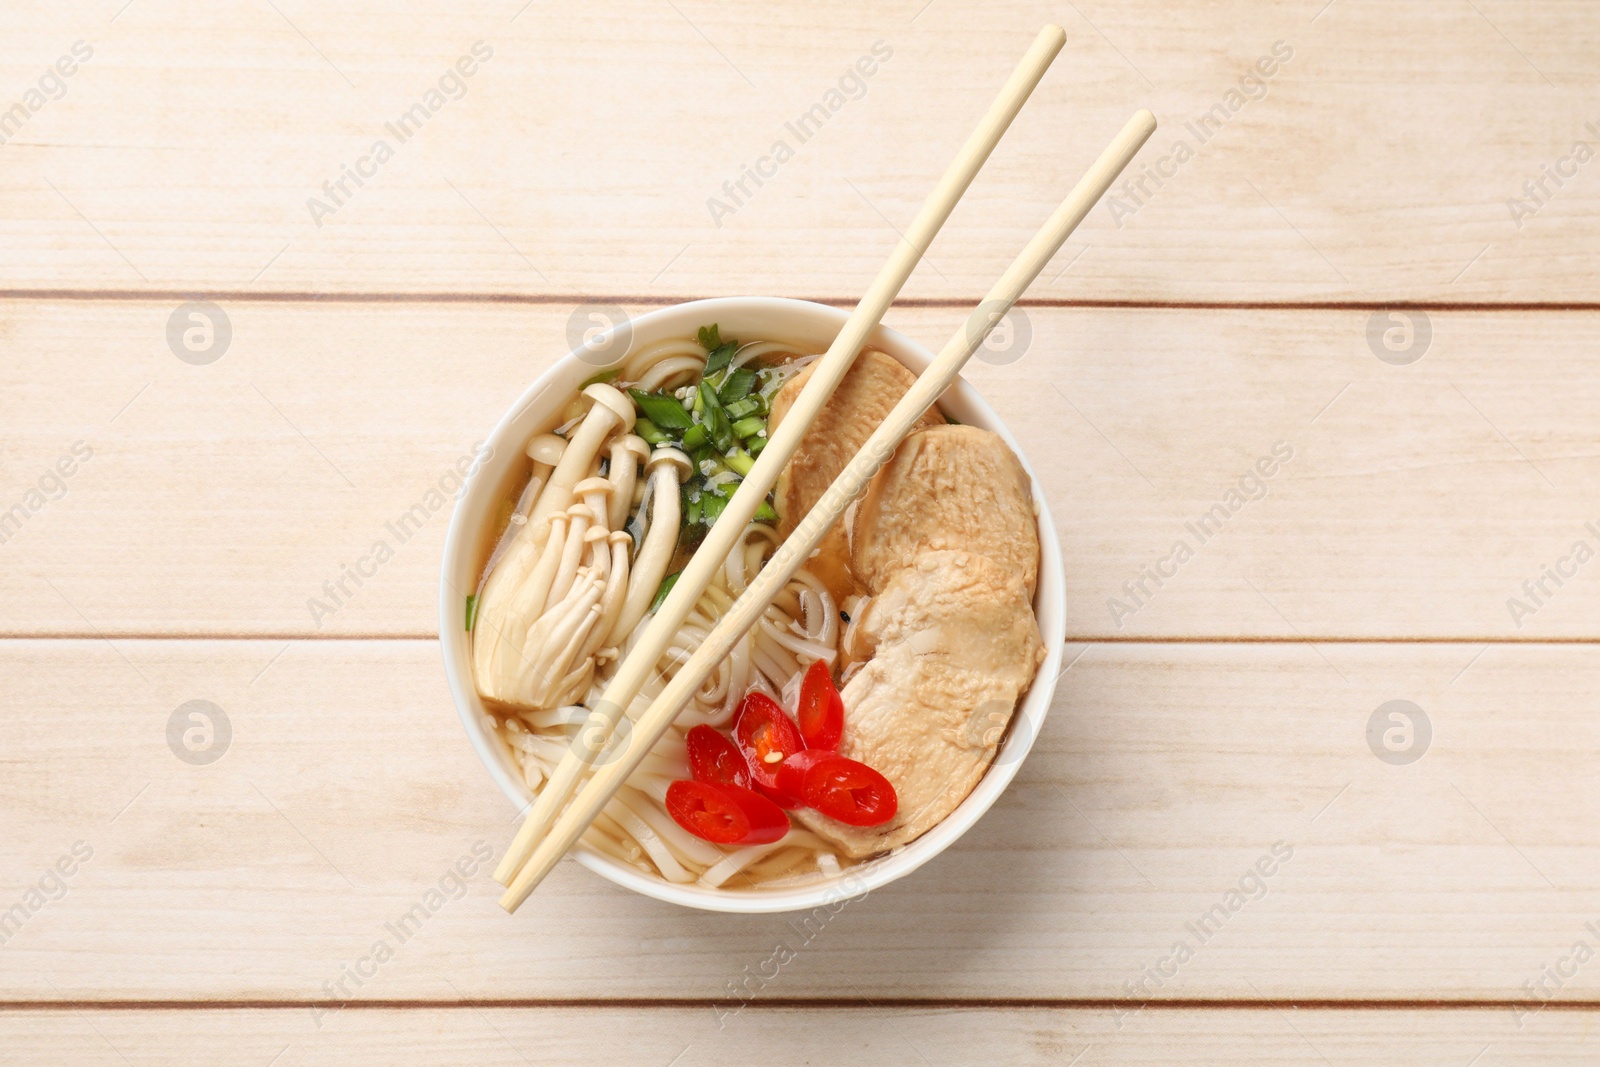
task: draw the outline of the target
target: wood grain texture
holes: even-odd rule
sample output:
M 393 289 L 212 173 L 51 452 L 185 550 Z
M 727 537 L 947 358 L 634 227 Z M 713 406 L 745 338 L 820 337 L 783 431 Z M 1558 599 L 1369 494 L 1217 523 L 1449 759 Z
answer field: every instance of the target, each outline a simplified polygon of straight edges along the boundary
M 1593 934 L 1600 796 L 1588 771 L 1600 750 L 1594 714 L 1596 651 L 1588 646 L 1355 645 L 1094 645 L 1074 647 L 1046 728 L 1010 790 L 965 839 L 919 872 L 827 916 L 703 914 L 644 899 L 564 862 L 524 914 L 508 919 L 485 869 L 400 938 L 392 928 L 481 840 L 496 853 L 512 835 L 514 810 L 479 766 L 451 709 L 432 641 L 0 641 L 6 772 L 0 779 L 0 810 L 11 829 L 2 872 L 10 906 L 79 840 L 93 851 L 60 898 L 39 909 L 5 942 L 0 1000 L 689 997 L 955 998 L 1520 1000 L 1525 983 Z M 209 767 L 178 761 L 165 733 L 174 708 L 196 698 L 221 706 L 231 722 L 231 748 Z M 1381 703 L 1413 700 L 1431 722 L 1431 747 L 1408 767 L 1380 762 L 1367 745 L 1368 721 Z M 1600 971 L 1588 966 L 1562 985 L 1560 999 L 1596 998 Z M 795 953 L 775 979 L 753 984 L 780 944 Z M 1183 941 L 1193 958 L 1162 963 Z
M 1599 5 L 1578 0 L 1214 0 L 811 3 L 800 7 L 647 0 L 214 5 L 188 0 L 19 1 L 0 35 L 0 813 L 0 1063 L 709 1062 L 1562 1064 L 1592 1062 L 1600 964 L 1572 965 L 1578 944 L 1600 949 L 1594 568 L 1576 548 L 1600 549 L 1593 346 L 1600 188 L 1574 143 L 1600 144 Z M 937 347 L 1133 107 L 1150 106 L 1162 125 L 1138 161 L 1156 174 L 1095 211 L 1030 295 L 1026 349 L 967 369 L 1033 461 L 1064 541 L 1072 661 L 1034 754 L 996 808 L 944 857 L 831 917 L 703 915 L 638 898 L 566 862 L 518 921 L 504 917 L 481 870 L 456 900 L 451 865 L 509 840 L 513 812 L 476 763 L 452 712 L 431 634 L 446 510 L 428 495 L 568 341 L 569 314 L 597 301 L 638 311 L 686 297 L 763 293 L 853 302 L 1040 24 L 1065 26 L 1069 46 L 910 282 L 889 323 Z M 212 366 L 179 363 L 165 341 L 174 306 L 196 293 L 222 294 L 234 340 Z M 169 718 L 189 699 L 225 708 L 233 738 L 219 763 L 190 765 L 168 748 Z M 1368 745 L 1377 708 L 1410 700 L 1429 718 L 1431 747 L 1415 764 L 1384 763 Z M 319 622 L 306 604 L 382 539 L 394 556 Z M 1429 341 L 1416 363 L 1373 347 L 1401 301 Z M 358 186 L 329 189 L 382 139 L 393 152 Z M 1294 453 L 1257 490 L 1241 480 L 1278 444 Z M 795 151 L 758 186 L 743 175 L 782 139 Z M 492 51 L 458 87 L 440 79 L 481 40 Z M 46 72 L 79 41 L 93 53 L 60 82 Z M 1292 850 L 1256 895 L 1252 874 L 1278 843 Z M 860 93 L 839 79 L 882 41 Z M 818 104 L 828 117 L 803 138 L 787 126 Z M 421 905 L 428 916 L 402 939 L 387 927 Z M 1231 917 L 1203 938 L 1191 925 L 1217 906 Z M 420 505 L 420 529 L 401 537 L 389 525 Z M 1541 981 L 1555 1008 L 1521 1014 Z M 420 102 L 420 131 L 387 129 Z M 394 952 L 357 983 L 381 938 Z
M 1035 468 L 1061 534 L 1067 567 L 1069 633 L 1076 638 L 1595 638 L 1600 594 L 1593 572 L 1570 558 L 1576 541 L 1600 548 L 1594 499 L 1600 392 L 1586 368 L 1593 314 L 1432 313 L 1427 354 L 1407 367 L 1379 362 L 1369 345 L 1368 311 L 1168 311 L 1024 308 L 1030 343 L 1008 363 L 970 362 L 965 373 L 1009 424 Z M 12 634 L 424 635 L 435 632 L 437 571 L 449 507 L 433 493 L 535 376 L 566 350 L 569 308 L 454 304 L 322 306 L 242 302 L 228 305 L 234 341 L 219 362 L 195 367 L 176 360 L 164 342 L 171 303 L 0 302 L 0 337 L 10 354 L 0 374 L 0 512 L 22 501 L 77 440 L 95 451 L 0 547 L 0 630 Z M 888 322 L 930 345 L 940 344 L 962 313 L 945 309 L 895 309 Z M 381 540 L 394 556 L 346 595 L 325 592 Z M 420 532 L 395 525 L 421 505 Z M 1556 584 L 1543 573 L 1559 563 L 1570 575 Z M 314 614 L 312 597 L 337 610 Z
M 1494 1067 L 1592 1064 L 1594 1014 L 1550 1011 L 1518 1030 L 1506 1011 L 1148 1011 L 1117 1028 L 1116 1017 L 1106 1010 L 939 1011 L 866 1006 L 853 1010 L 749 1010 L 727 1018 L 712 1009 L 648 1010 L 620 1008 L 541 1011 L 485 1009 L 342 1012 L 317 1029 L 309 1011 L 216 1011 L 0 1013 L 4 1063 L 70 1062 L 86 1066 L 199 1061 L 243 1067 L 339 1062 L 357 1065 L 414 1062 L 497 1065 L 610 1063 L 634 1065 L 834 1062 L 1059 1065 L 1081 1055 L 1083 1065 L 1163 1065 L 1175 1062 L 1223 1067 L 1395 1064 L 1401 1067 L 1476 1062 Z
M 1600 225 L 1594 176 L 1569 158 L 1575 140 L 1595 141 L 1597 71 L 1588 50 L 1600 13 L 1582 0 L 1389 3 L 1376 0 L 1090 4 L 822 3 L 795 9 L 623 0 L 571 8 L 498 2 L 314 5 L 298 0 L 218 9 L 196 0 L 66 6 L 35 1 L 12 5 L 0 66 L 7 108 L 79 39 L 94 49 L 64 91 L 10 131 L 0 195 L 1 287 L 564 293 L 853 295 L 860 292 L 1039 25 L 1057 19 L 1069 32 L 1068 50 L 911 283 L 910 296 L 978 296 L 1135 106 L 1150 106 L 1164 126 L 1142 157 L 1160 176 L 1091 216 L 1083 260 L 1041 293 L 1102 299 L 1204 300 L 1375 299 L 1593 301 Z M 404 139 L 389 130 L 480 40 L 494 52 Z M 838 82 L 878 43 L 891 54 L 858 89 Z M 821 103 L 827 119 L 803 139 L 784 125 Z M 360 164 L 369 176 L 340 194 L 323 188 Z M 758 165 L 771 175 L 741 194 L 723 191 Z M 1277 48 L 1284 60 L 1256 84 L 1241 81 Z M 780 165 L 760 162 L 782 138 L 795 155 Z M 394 154 L 383 163 L 361 163 L 381 138 Z M 313 196 L 334 210 L 314 218 Z

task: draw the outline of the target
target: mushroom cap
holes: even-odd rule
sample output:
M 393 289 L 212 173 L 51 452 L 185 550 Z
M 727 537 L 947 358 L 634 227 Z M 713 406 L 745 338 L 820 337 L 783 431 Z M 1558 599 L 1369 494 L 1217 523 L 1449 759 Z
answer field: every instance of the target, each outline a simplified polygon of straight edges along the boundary
M 694 472 L 695 466 L 690 457 L 680 450 L 669 446 L 663 446 L 655 449 L 651 454 L 647 463 L 647 469 L 653 470 L 665 462 L 678 469 L 678 482 L 682 482 L 684 478 Z
M 634 456 L 641 465 L 649 459 L 651 450 L 649 444 L 636 434 L 629 433 L 620 437 L 613 445 L 613 450 L 619 445 Z
M 621 428 L 624 433 L 630 432 L 634 426 L 637 416 L 632 400 L 615 388 L 605 383 L 595 383 L 584 389 L 582 395 L 597 404 L 602 404 L 616 414 L 621 423 Z
M 525 453 L 530 460 L 552 467 L 557 465 L 567 445 L 567 440 L 555 434 L 541 434 L 534 437 L 526 446 Z
M 594 513 L 585 503 L 577 502 L 569 506 L 565 511 L 565 516 L 569 518 L 583 518 L 592 522 L 594 518 Z
M 590 494 L 595 493 L 610 494 L 615 488 L 606 477 L 594 476 L 578 482 L 573 488 L 574 496 L 585 497 Z

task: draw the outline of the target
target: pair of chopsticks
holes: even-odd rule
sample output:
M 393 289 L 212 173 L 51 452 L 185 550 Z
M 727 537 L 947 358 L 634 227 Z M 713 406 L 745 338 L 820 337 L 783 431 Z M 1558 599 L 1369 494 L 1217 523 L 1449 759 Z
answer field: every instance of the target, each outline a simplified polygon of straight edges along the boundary
M 824 356 L 815 364 L 809 381 L 627 657 L 534 804 L 494 876 L 508 888 L 499 903 L 514 912 L 586 830 L 667 729 L 709 673 L 722 661 L 801 567 L 827 531 L 894 452 L 898 444 L 958 376 L 960 370 L 1154 131 L 1154 116 L 1143 110 L 1134 115 L 825 493 L 631 729 L 621 752 L 607 751 L 615 725 L 638 694 L 688 614 L 725 559 L 931 241 L 1064 44 L 1064 30 L 1050 25 L 1042 30 Z M 606 761 L 578 792 L 579 779 L 603 757 Z

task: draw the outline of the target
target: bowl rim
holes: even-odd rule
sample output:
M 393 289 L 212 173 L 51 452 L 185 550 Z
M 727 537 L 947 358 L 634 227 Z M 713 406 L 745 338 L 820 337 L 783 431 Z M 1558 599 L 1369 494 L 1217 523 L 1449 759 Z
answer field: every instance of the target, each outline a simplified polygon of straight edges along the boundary
M 702 910 L 752 914 L 806 910 L 860 897 L 911 873 L 946 849 L 982 817 L 1009 786 L 1049 713 L 1064 651 L 1065 584 L 1060 545 L 1042 486 L 1022 449 L 999 416 L 963 376 L 942 397 L 969 411 L 962 421 L 998 433 L 1015 454 L 1030 479 L 1040 536 L 1041 556 L 1034 607 L 1047 654 L 1017 709 L 996 757 L 967 797 L 941 822 L 909 844 L 833 878 L 770 890 L 734 890 L 673 883 L 622 863 L 580 842 L 571 853 L 581 864 L 615 884 L 659 900 Z M 575 347 L 537 376 L 499 419 L 485 441 L 491 458 L 473 466 L 456 497 L 442 553 L 439 592 L 440 650 L 457 715 L 483 765 L 516 808 L 526 810 L 532 794 L 508 769 L 500 741 L 482 727 L 488 717 L 472 683 L 466 635 L 458 610 L 459 592 L 452 576 L 461 555 L 476 546 L 476 532 L 465 529 L 469 500 L 496 482 L 486 471 L 509 442 L 510 430 L 551 387 L 581 364 L 585 378 L 603 367 L 584 360 Z M 694 326 L 677 327 L 677 320 L 717 321 L 728 314 L 810 319 L 819 331 L 837 333 L 848 319 L 848 310 L 820 303 L 781 297 L 723 297 L 674 303 L 625 320 L 631 350 L 639 335 L 673 322 L 665 336 L 692 335 Z M 879 325 L 866 342 L 920 373 L 934 357 L 924 346 L 890 327 Z M 521 454 L 523 442 L 510 451 Z

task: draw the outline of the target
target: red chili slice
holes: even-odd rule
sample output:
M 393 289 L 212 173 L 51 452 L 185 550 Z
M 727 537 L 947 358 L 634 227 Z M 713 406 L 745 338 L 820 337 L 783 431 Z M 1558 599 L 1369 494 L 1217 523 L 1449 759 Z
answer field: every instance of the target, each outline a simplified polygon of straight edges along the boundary
M 779 765 L 777 780 L 777 791 L 792 801 L 791 807 L 806 807 L 804 783 L 806 775 L 813 766 L 820 761 L 836 756 L 834 751 L 807 749 L 789 756 Z
M 855 826 L 876 826 L 889 821 L 896 814 L 898 802 L 894 788 L 883 775 L 865 764 L 841 756 L 833 755 L 817 761 L 806 771 L 804 779 L 804 795 L 807 805 L 836 820 Z
M 771 801 L 743 787 L 692 781 L 675 781 L 669 785 L 666 798 L 666 809 L 677 823 L 694 835 L 717 844 L 732 845 L 763 844 L 779 840 L 790 828 L 788 817 Z
M 669 785 L 666 796 L 666 808 L 676 822 L 695 836 L 719 844 L 733 844 L 750 832 L 749 820 L 742 807 L 725 794 L 724 787 L 709 783 L 690 781 L 674 781 Z
M 759 692 L 752 692 L 742 701 L 735 726 L 735 741 L 750 769 L 755 786 L 780 804 L 799 799 L 784 797 L 778 789 L 777 778 L 779 767 L 785 758 L 804 749 L 805 744 L 798 729 L 775 701 Z M 796 803 L 787 806 L 800 806 Z
M 753 790 L 735 785 L 726 785 L 717 787 L 741 807 L 749 823 L 749 831 L 735 843 L 741 845 L 765 844 L 778 841 L 790 830 L 792 825 L 788 816 L 776 803 Z
M 807 748 L 829 750 L 837 748 L 842 737 L 844 726 L 844 706 L 840 695 L 833 682 L 830 670 L 825 662 L 817 659 L 808 669 L 802 683 L 797 711 L 798 726 Z
M 750 770 L 743 757 L 730 740 L 711 726 L 702 724 L 689 729 L 686 739 L 689 765 L 693 779 L 698 782 L 749 787 L 751 783 Z

